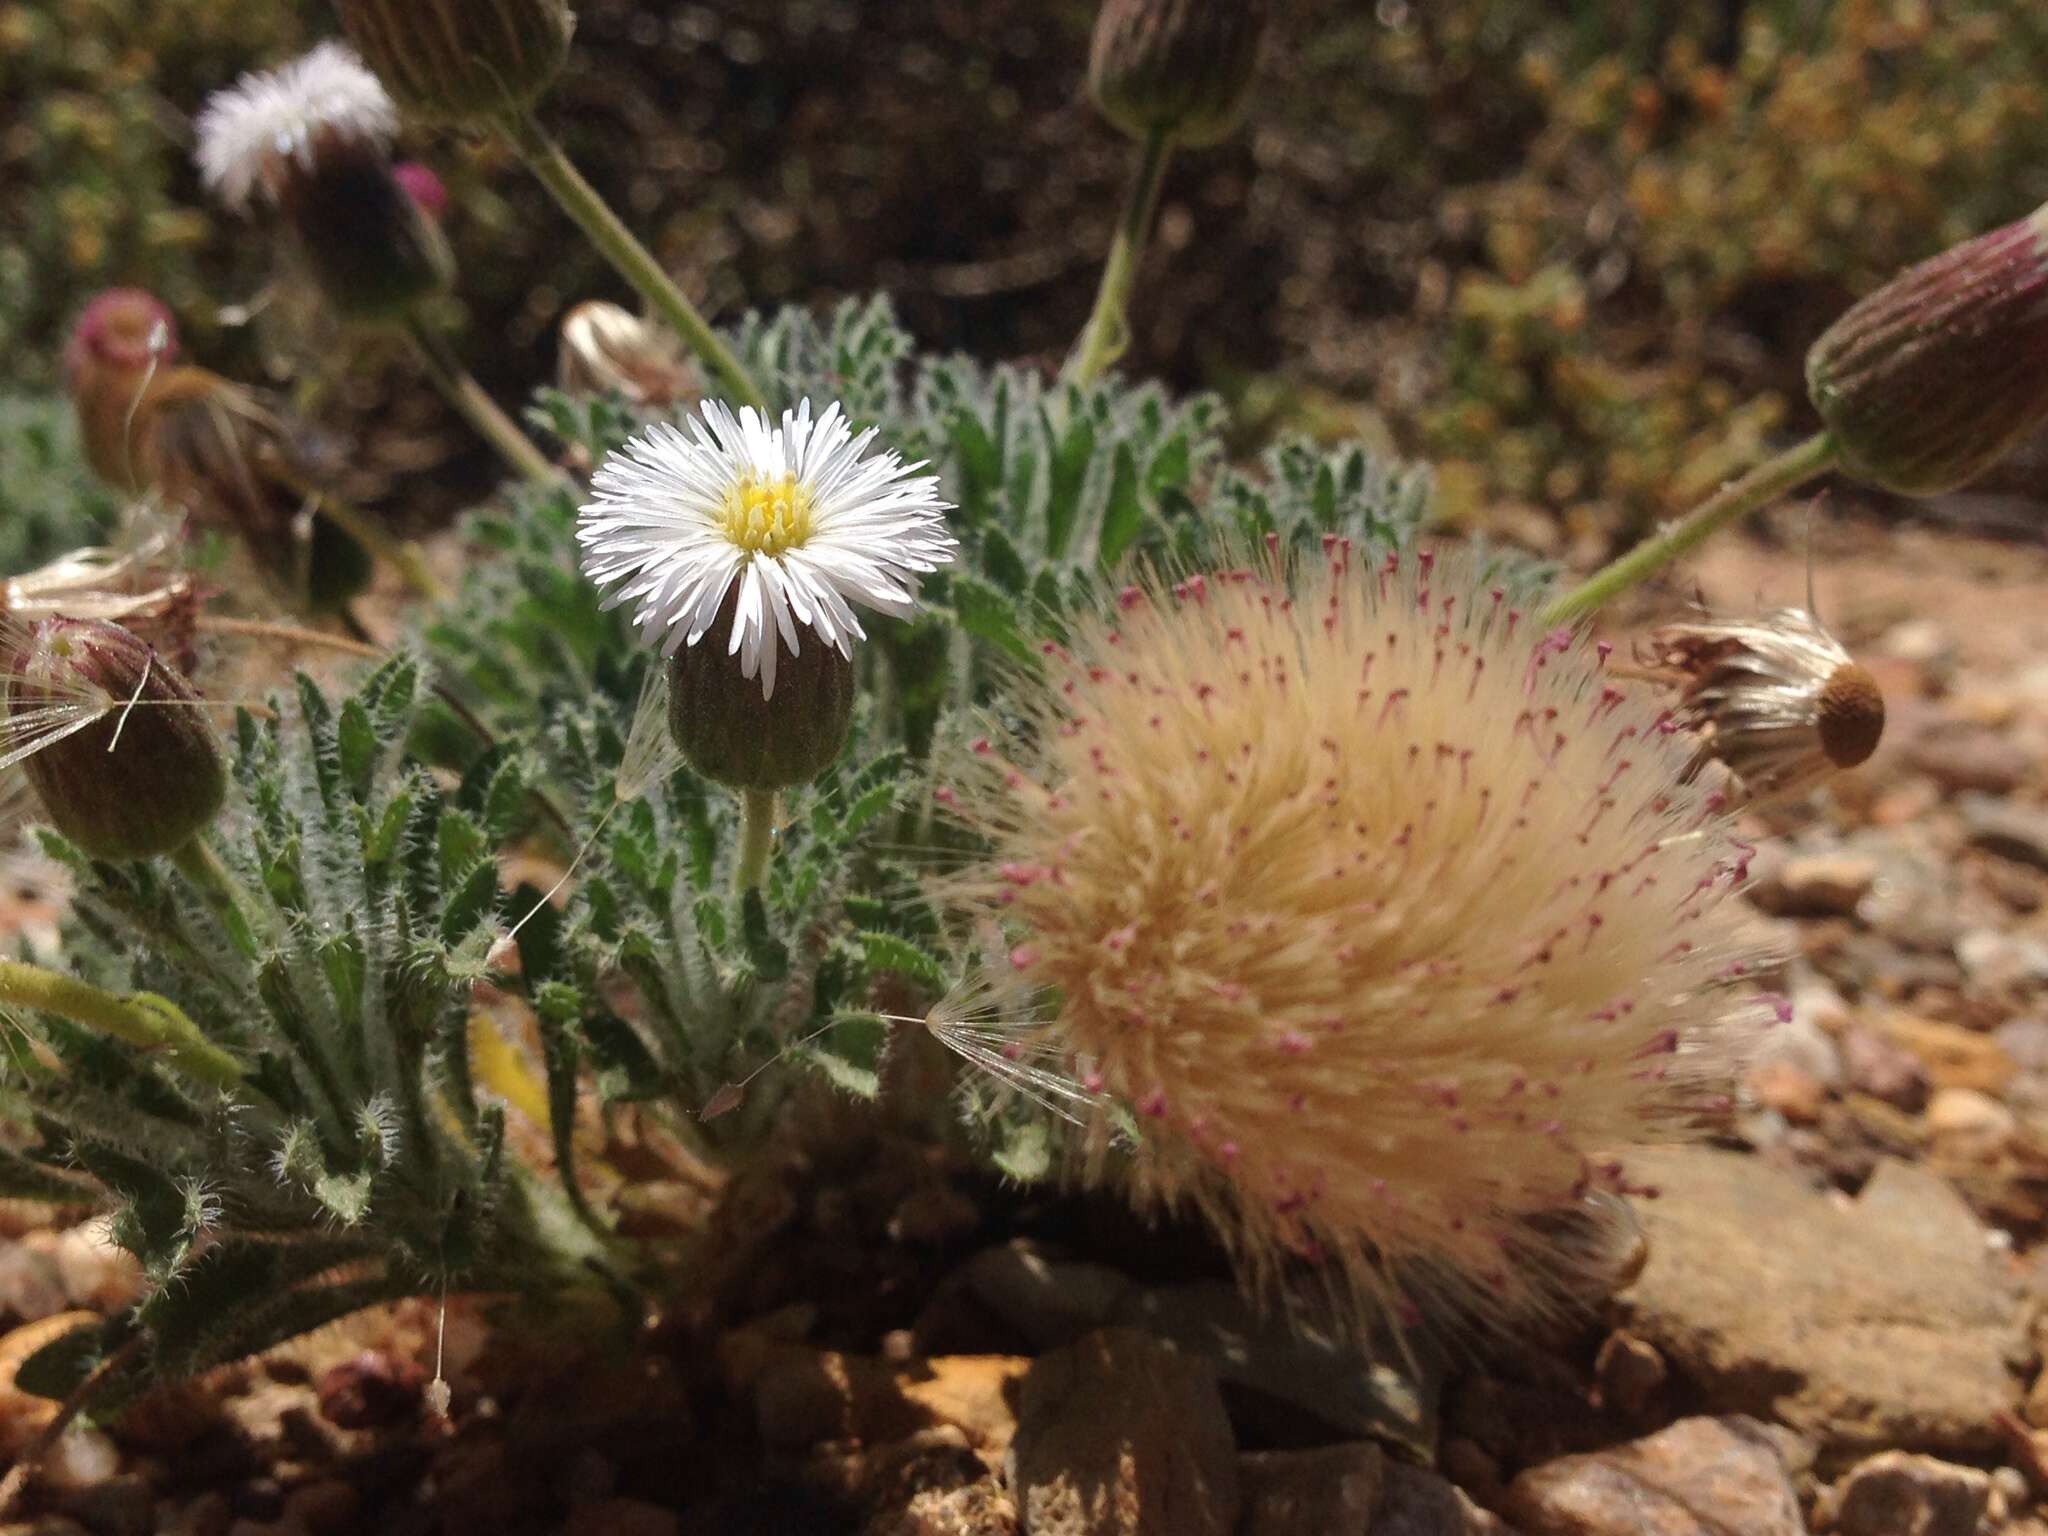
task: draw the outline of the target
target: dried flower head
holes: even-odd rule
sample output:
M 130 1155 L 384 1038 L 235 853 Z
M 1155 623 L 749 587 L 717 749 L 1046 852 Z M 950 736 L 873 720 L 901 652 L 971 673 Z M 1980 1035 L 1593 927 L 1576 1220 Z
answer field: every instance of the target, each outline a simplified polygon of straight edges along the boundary
M 61 616 L 117 623 L 144 639 L 183 670 L 190 671 L 195 663 L 196 622 L 202 598 L 197 582 L 173 559 L 176 529 L 156 519 L 140 519 L 122 544 L 78 549 L 36 570 L 0 580 L 0 620 L 24 624 Z
M 1775 801 L 1807 793 L 1836 772 L 1865 762 L 1878 746 L 1885 722 L 1885 703 L 1874 678 L 1805 610 L 1788 608 L 1751 620 L 1707 620 L 1663 626 L 1650 635 L 1640 658 L 1656 677 L 1679 689 L 1679 721 L 1698 734 L 1698 746 L 1686 777 L 1696 778 L 1710 760 L 1722 763 L 1751 802 Z
M 854 640 L 865 637 L 853 605 L 907 617 L 914 611 L 917 577 L 949 563 L 956 545 L 946 530 L 936 477 L 918 475 L 892 451 L 870 451 L 878 429 L 853 433 L 836 402 L 814 420 L 808 399 L 774 426 L 750 407 L 735 415 L 721 403 L 707 403 L 687 434 L 665 423 L 652 426 L 599 466 L 577 530 L 587 576 L 610 591 L 606 606 L 634 605 L 633 619 L 649 642 L 661 636 L 664 654 L 699 645 L 716 627 L 723 648 L 768 699 L 775 691 L 780 652 L 802 655 L 802 635 L 849 658 Z
M 2048 206 L 2025 218 L 1957 246 L 1898 275 L 1843 314 L 1809 350 L 1806 369 L 1810 398 L 1827 427 L 1843 468 L 1859 478 L 1905 495 L 1930 495 L 1965 486 L 2048 421 Z
M 1100 110 L 1118 129 L 1141 141 L 1156 132 L 1181 145 L 1200 146 L 1217 142 L 1234 130 L 1247 104 L 1271 7 L 1270 0 L 1104 0 L 1094 30 L 1089 65 L 1089 88 Z
M 66 837 L 95 858 L 138 859 L 174 852 L 212 820 L 224 801 L 227 783 L 226 761 L 197 691 L 146 642 L 115 623 L 51 617 L 28 627 L 11 622 L 0 628 L 0 677 L 4 677 L 5 718 L 0 723 L 0 770 L 19 765 L 48 818 Z
M 1110 615 L 1084 621 L 1013 703 L 1023 724 L 1014 741 L 977 741 L 939 796 L 991 845 L 986 860 L 951 880 L 958 911 L 1006 927 L 1017 979 L 1060 1000 L 1042 1022 L 1021 1021 L 982 1063 L 1027 1062 L 1039 1093 L 1056 1070 L 1085 1121 L 1075 1156 L 1084 1178 L 1119 1181 L 1140 1205 L 1199 1206 L 1255 1280 L 1308 1261 L 1350 1295 L 1382 1301 L 1405 1284 L 1476 1316 L 1509 1315 L 1613 1280 L 1601 1253 L 1631 1147 L 1680 1134 L 1721 1100 L 1761 1006 L 1730 987 L 1758 958 L 1728 897 L 1744 857 L 1706 792 L 1685 786 L 1670 716 L 1616 684 L 1564 634 L 1532 637 L 1502 593 L 1426 555 L 1365 570 L 1336 542 L 1325 565 L 1291 582 L 1267 567 L 1130 587 Z M 1117 1147 L 1118 1120 L 1137 1127 L 1135 1146 Z
M 640 408 L 665 407 L 700 394 L 693 372 L 674 334 L 609 301 L 593 300 L 578 304 L 564 316 L 560 328 L 557 383 L 566 392 L 582 394 L 615 393 Z
M 456 122 L 478 121 L 527 107 L 549 87 L 566 62 L 574 20 L 566 0 L 334 0 L 345 33 L 407 111 L 431 119 Z
M 197 159 L 205 185 L 231 210 L 242 211 L 259 192 L 284 212 L 297 234 L 300 253 L 321 290 L 344 316 L 379 320 L 401 314 L 452 280 L 453 257 L 435 225 L 395 176 L 390 156 L 398 113 L 378 80 L 345 45 L 328 41 L 278 71 L 244 74 L 233 86 L 214 95 L 199 116 Z

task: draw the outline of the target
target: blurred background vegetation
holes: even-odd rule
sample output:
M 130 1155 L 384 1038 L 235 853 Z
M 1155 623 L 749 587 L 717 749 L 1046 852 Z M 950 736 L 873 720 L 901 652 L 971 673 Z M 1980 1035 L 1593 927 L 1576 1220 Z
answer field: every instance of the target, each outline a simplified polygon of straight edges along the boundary
M 2048 5 L 2011 0 L 1297 0 L 1284 10 L 1248 131 L 1176 162 L 1134 317 L 1140 339 L 1125 366 L 1233 397 L 1248 435 L 1282 422 L 1366 437 L 1439 464 L 1440 510 L 1552 548 L 1572 533 L 1605 535 L 1681 508 L 1776 429 L 1801 425 L 1799 366 L 1805 345 L 1839 309 L 1897 267 L 2048 200 Z M 543 116 L 714 315 L 887 288 L 925 345 L 1056 361 L 1085 319 L 1128 162 L 1128 146 L 1089 109 L 1081 85 L 1092 0 L 582 0 L 575 61 Z M 286 374 L 416 469 L 455 455 L 444 485 L 485 469 L 396 357 L 360 340 L 343 350 L 288 298 L 231 328 L 220 311 L 255 300 L 276 273 L 273 240 L 207 210 L 189 163 L 190 119 L 209 91 L 335 31 L 323 0 L 0 0 L 0 388 L 27 395 L 55 387 L 63 330 L 85 295 L 112 282 L 152 286 L 181 314 L 192 351 L 229 372 Z M 420 136 L 405 146 L 450 182 L 465 279 L 449 321 L 480 374 L 509 400 L 552 373 L 552 325 L 574 300 L 622 294 L 531 181 L 493 146 Z

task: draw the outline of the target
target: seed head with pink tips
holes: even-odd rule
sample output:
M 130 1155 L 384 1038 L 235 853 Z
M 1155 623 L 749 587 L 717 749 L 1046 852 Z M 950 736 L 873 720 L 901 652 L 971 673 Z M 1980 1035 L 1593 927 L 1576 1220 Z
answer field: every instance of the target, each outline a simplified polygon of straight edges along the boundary
M 1015 980 L 1058 1001 L 982 1065 L 1058 1063 L 1081 1121 L 1074 1162 L 1088 1180 L 1120 1183 L 1142 1207 L 1197 1206 L 1257 1281 L 1308 1263 L 1358 1298 L 1439 1300 L 1468 1316 L 1511 1316 L 1601 1285 L 1600 1224 L 1622 1208 L 1629 1149 L 1682 1134 L 1723 1101 L 1749 1039 L 1770 1014 L 1743 981 L 1766 961 L 1729 898 L 1745 863 L 1717 799 L 1683 781 L 1688 756 L 1667 712 L 1618 684 L 1569 634 L 1543 636 L 1460 562 L 1413 556 L 1369 565 L 1333 541 L 1323 562 L 1290 578 L 1273 564 L 1127 588 L 1109 614 L 1081 623 L 1017 701 L 1014 739 L 977 741 L 939 795 L 988 842 L 989 857 L 951 883 L 959 910 L 1005 928 Z

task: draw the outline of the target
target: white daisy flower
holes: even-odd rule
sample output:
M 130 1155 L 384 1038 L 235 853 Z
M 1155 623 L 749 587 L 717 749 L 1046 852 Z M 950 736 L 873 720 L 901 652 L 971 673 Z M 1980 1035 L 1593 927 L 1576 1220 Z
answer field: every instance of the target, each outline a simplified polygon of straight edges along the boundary
M 247 73 L 211 97 L 197 119 L 196 161 L 206 188 L 230 209 L 241 210 L 259 189 L 275 200 L 285 177 L 308 170 L 321 149 L 332 144 L 366 147 L 379 154 L 386 153 L 398 130 L 397 110 L 380 82 L 345 44 L 329 41 L 276 71 Z
M 728 653 L 740 656 L 743 677 L 760 676 L 764 699 L 773 696 L 780 641 L 798 655 L 800 625 L 850 659 L 853 640 L 865 638 L 854 604 L 904 618 L 914 613 L 917 577 L 949 563 L 958 544 L 946 531 L 936 477 L 918 475 L 892 451 L 868 452 L 878 429 L 853 434 L 836 402 L 814 420 L 807 399 L 772 429 L 762 414 L 709 401 L 684 430 L 657 423 L 607 459 L 592 478 L 595 499 L 583 507 L 577 534 L 589 579 L 610 591 L 606 607 L 634 603 L 633 619 L 649 642 L 664 633 L 664 655 L 700 641 L 715 625 L 728 592 L 738 587 Z

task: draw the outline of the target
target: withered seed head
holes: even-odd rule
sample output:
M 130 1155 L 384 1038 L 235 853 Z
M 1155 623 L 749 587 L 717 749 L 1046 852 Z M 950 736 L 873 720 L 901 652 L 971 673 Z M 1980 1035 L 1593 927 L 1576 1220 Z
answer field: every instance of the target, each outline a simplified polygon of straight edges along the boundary
M 1697 776 L 1709 761 L 1720 761 L 1754 803 L 1781 800 L 1809 792 L 1837 771 L 1863 763 L 1877 748 L 1885 720 L 1884 700 L 1875 680 L 1809 612 L 1786 608 L 1751 620 L 1703 620 L 1664 626 L 1650 635 L 1640 657 L 1652 674 L 1677 689 L 1677 723 L 1695 733 L 1698 743 L 1688 776 Z
M 1874 753 L 1881 739 L 1885 721 L 1885 702 L 1874 677 L 1862 665 L 1852 662 L 1837 667 L 1823 687 L 1818 702 L 1818 727 L 1822 751 L 1837 768 L 1848 769 L 1864 762 Z

